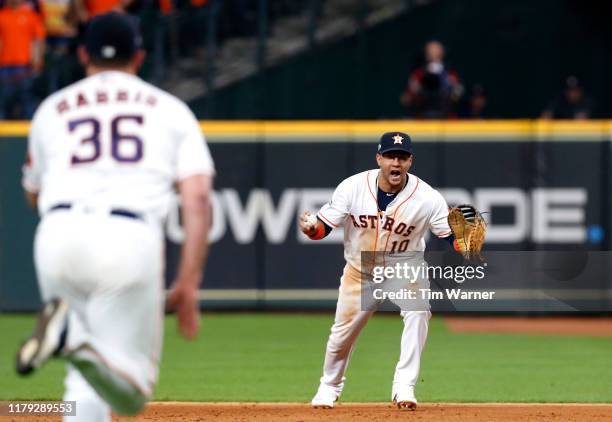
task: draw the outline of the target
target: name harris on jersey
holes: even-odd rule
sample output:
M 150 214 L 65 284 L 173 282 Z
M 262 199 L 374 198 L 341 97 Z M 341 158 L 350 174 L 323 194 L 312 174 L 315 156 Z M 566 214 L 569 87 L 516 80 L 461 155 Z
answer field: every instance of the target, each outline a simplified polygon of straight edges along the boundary
M 56 109 L 59 115 L 74 109 L 86 108 L 91 105 L 112 104 L 144 104 L 153 108 L 157 103 L 157 98 L 151 93 L 144 93 L 140 92 L 132 93 L 124 89 L 119 89 L 111 93 L 106 90 L 101 89 L 92 94 L 87 94 L 81 91 L 71 92 L 69 97 L 64 96 L 57 102 Z

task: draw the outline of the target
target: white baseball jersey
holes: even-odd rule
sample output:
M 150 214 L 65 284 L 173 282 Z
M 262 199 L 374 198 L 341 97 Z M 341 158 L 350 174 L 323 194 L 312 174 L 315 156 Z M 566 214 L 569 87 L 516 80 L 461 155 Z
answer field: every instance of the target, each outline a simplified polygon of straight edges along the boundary
M 442 195 L 428 184 L 413 174 L 408 174 L 408 183 L 387 207 L 385 211 L 379 211 L 377 199 L 379 169 L 362 172 L 352 176 L 341 182 L 334 192 L 331 201 L 321 207 L 317 216 L 328 225 L 335 228 L 344 223 L 344 255 L 347 263 L 361 272 L 361 252 L 392 252 L 425 251 L 424 237 L 428 228 L 438 237 L 446 237 L 452 233 L 447 221 L 448 207 Z
M 134 76 L 123 72 L 107 71 L 86 78 L 52 95 L 42 103 L 33 118 L 29 141 L 29 159 L 24 169 L 23 185 L 26 190 L 39 193 L 39 212 L 43 214 L 56 204 L 65 203 L 102 208 L 121 208 L 160 218 L 166 217 L 174 183 L 193 174 L 214 174 L 214 165 L 200 128 L 192 112 L 179 100 Z

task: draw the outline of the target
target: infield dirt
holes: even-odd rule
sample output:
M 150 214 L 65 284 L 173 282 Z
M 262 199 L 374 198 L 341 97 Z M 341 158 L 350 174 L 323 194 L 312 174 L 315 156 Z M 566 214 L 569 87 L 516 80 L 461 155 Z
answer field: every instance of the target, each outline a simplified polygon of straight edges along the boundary
M 142 415 L 136 418 L 113 418 L 116 422 L 145 421 L 219 421 L 223 422 L 238 421 L 292 422 L 319 421 L 382 422 L 399 420 L 434 421 L 519 421 L 524 422 L 537 421 L 612 421 L 612 405 L 584 404 L 421 404 L 416 411 L 400 411 L 390 403 L 379 404 L 373 403 L 353 403 L 339 404 L 335 409 L 312 409 L 309 404 L 239 403 L 182 403 L 160 402 L 150 404 Z
M 270 422 L 292 422 L 347 421 L 351 422 L 424 421 L 458 422 L 469 421 L 519 421 L 523 422 L 560 421 L 580 422 L 589 421 L 612 421 L 612 404 L 563 404 L 497 403 L 493 404 L 447 403 L 420 404 L 416 411 L 400 411 L 390 403 L 353 403 L 339 404 L 333 409 L 312 409 L 309 404 L 299 403 L 207 403 L 185 402 L 154 402 L 148 404 L 144 412 L 135 417 L 113 417 L 113 422 L 202 422 L 206 421 L 235 422 L 261 421 Z M 61 417 L 40 416 L 29 418 L 0 417 L 0 421 L 22 422 L 29 419 L 38 422 L 59 422 Z
M 550 335 L 584 336 L 607 337 L 612 337 L 612 318 L 589 318 L 567 317 L 462 317 L 453 316 L 444 318 L 445 323 L 451 333 L 478 333 Z

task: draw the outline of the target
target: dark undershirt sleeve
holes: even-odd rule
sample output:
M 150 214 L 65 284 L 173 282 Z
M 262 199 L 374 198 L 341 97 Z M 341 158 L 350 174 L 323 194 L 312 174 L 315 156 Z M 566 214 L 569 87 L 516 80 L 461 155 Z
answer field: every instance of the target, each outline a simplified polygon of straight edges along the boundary
M 317 216 L 318 221 L 322 224 L 323 224 L 325 231 L 325 235 L 322 237 L 326 237 L 332 231 L 332 227 L 331 227 L 324 222 L 323 220 L 318 217 Z
M 454 249 L 454 243 L 455 237 L 452 233 L 450 236 L 442 238 L 442 240 L 444 240 L 448 242 L 450 246 Z

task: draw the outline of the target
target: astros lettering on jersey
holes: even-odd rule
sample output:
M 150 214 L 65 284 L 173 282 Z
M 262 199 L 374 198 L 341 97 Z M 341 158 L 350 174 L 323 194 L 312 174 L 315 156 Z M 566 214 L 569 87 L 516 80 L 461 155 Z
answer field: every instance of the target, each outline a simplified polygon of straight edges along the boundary
M 361 251 L 392 252 L 425 251 L 424 237 L 428 228 L 440 238 L 449 236 L 451 231 L 447 221 L 448 209 L 446 202 L 439 192 L 414 174 L 409 174 L 406 186 L 387 207 L 385 211 L 379 210 L 377 200 L 378 179 L 379 169 L 359 173 L 348 178 L 341 182 L 334 192 L 330 202 L 322 206 L 317 215 L 326 224 L 334 229 L 344 223 L 344 254 L 346 262 L 356 269 L 361 270 Z

